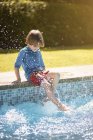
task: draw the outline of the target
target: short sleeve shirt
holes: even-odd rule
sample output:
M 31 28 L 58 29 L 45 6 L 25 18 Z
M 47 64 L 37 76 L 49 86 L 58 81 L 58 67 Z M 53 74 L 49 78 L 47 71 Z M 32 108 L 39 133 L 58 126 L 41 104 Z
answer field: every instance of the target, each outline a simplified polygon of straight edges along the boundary
M 20 51 L 16 60 L 15 64 L 15 68 L 20 68 L 20 66 L 22 66 L 25 72 L 25 75 L 28 80 L 29 80 L 31 74 L 35 71 L 41 71 L 45 69 L 45 67 L 42 57 L 40 50 L 39 48 L 36 52 L 34 52 L 27 46 L 22 49 Z

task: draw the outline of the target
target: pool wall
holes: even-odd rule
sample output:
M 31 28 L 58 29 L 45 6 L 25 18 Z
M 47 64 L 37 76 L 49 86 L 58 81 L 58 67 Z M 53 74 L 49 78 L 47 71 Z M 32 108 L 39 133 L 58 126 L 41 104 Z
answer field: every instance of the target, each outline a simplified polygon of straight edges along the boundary
M 0 106 L 4 104 L 13 105 L 28 101 L 35 102 L 41 101 L 46 97 L 44 89 L 40 87 L 36 86 L 35 87 L 30 85 L 31 84 L 26 83 L 23 85 L 17 85 L 5 86 L 1 86 L 0 89 Z M 72 98 L 73 98 L 80 94 L 84 95 L 85 97 L 85 93 L 88 94 L 93 94 L 93 77 L 89 77 L 91 76 L 87 77 L 70 79 L 60 79 L 59 83 L 57 87 L 56 93 L 58 93 L 60 98 L 61 98 L 65 95 L 64 101 L 68 100 L 68 99 L 71 94 Z

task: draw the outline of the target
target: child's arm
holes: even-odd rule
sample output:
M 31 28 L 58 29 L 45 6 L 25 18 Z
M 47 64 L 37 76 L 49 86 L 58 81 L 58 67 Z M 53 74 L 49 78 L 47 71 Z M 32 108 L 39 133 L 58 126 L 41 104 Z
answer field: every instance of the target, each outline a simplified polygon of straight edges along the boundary
M 17 57 L 16 61 L 14 65 L 14 69 L 16 78 L 16 81 L 12 82 L 16 84 L 17 83 L 21 82 L 20 74 L 19 70 L 21 65 L 22 65 L 22 61 L 24 57 L 25 53 L 25 51 L 24 50 L 20 50 L 20 51 Z
M 20 68 L 14 68 L 16 79 L 17 80 L 13 82 L 16 83 L 21 82 L 20 74 L 19 69 Z

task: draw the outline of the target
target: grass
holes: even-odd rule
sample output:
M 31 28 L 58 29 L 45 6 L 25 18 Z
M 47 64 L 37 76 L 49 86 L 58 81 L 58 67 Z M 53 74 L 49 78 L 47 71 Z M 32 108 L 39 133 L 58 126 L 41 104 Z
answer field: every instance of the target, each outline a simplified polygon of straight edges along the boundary
M 43 58 L 47 68 L 58 67 L 72 66 L 81 65 L 88 65 L 93 64 L 93 48 L 89 49 L 88 48 L 84 49 L 75 49 L 69 50 L 53 49 L 54 50 L 49 49 L 45 49 L 41 51 L 43 56 Z M 0 56 L 0 72 L 11 71 L 15 70 L 14 69 L 14 63 L 18 54 L 18 52 L 14 52 L 16 53 L 1 53 Z

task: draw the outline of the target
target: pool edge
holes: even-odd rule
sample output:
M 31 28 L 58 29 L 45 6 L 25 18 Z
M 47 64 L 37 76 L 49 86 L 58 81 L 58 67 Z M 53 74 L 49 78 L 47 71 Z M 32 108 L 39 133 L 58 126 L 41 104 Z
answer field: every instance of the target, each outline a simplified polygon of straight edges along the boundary
M 27 87 L 31 87 L 29 86 L 33 87 L 33 85 L 30 85 L 32 84 L 27 81 L 24 81 L 19 84 L 14 84 L 11 82 L 12 83 L 8 83 L 5 85 L 0 85 L 0 90 L 14 89 L 18 88 Z M 93 76 L 82 76 L 84 77 L 79 77 L 67 78 L 63 79 L 62 77 L 59 81 L 59 83 L 67 83 L 80 81 L 91 80 L 93 80 Z

